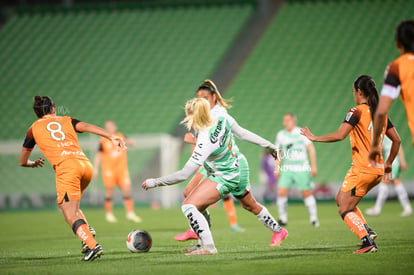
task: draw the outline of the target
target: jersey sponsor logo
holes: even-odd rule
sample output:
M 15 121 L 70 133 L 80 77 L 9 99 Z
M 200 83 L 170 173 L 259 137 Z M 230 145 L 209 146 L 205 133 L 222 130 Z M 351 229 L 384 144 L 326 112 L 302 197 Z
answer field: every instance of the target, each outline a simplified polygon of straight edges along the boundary
M 202 155 L 196 151 L 194 151 L 192 157 L 194 160 L 199 161 L 199 157 Z
M 215 144 L 218 140 L 219 135 L 222 129 L 223 121 L 224 120 L 219 120 L 216 127 L 215 131 L 211 134 L 210 139 L 211 143 Z
M 63 150 L 61 153 L 61 156 L 70 155 L 78 155 L 85 156 L 85 154 L 81 151 L 67 151 Z

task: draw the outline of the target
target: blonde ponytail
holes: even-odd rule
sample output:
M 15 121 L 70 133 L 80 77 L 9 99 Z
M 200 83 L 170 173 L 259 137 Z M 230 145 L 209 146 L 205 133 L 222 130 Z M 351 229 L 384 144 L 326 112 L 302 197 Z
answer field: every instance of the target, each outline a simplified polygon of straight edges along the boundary
M 205 88 L 209 90 L 211 92 L 216 94 L 216 103 L 223 107 L 224 108 L 229 109 L 233 107 L 227 103 L 232 101 L 232 99 L 224 99 L 220 93 L 214 82 L 211 80 L 207 79 L 201 84 L 198 90 Z M 210 86 L 213 89 L 209 89 Z
M 206 99 L 202 98 L 195 98 L 188 101 L 185 106 L 186 118 L 180 123 L 185 125 L 188 130 L 194 129 L 195 131 L 199 131 L 205 128 L 214 124 L 214 121 L 210 114 L 210 104 Z

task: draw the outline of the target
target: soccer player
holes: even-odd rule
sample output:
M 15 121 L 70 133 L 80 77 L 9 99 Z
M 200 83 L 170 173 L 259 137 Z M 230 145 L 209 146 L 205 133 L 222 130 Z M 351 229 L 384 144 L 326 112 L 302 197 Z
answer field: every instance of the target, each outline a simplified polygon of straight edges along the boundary
M 117 220 L 113 213 L 113 205 L 112 200 L 114 188 L 117 184 L 121 190 L 122 190 L 127 219 L 137 223 L 142 221 L 140 217 L 135 214 L 134 209 L 134 203 L 131 197 L 131 183 L 128 170 L 127 155 L 126 151 L 121 151 L 109 140 L 105 138 L 101 138 L 98 151 L 95 157 L 94 166 L 94 176 L 97 178 L 100 164 L 102 169 L 102 177 L 105 189 L 106 189 L 104 207 L 105 205 L 106 219 L 107 221 L 113 223 L 117 222 Z M 121 133 L 117 132 L 117 125 L 112 121 L 110 120 L 105 122 L 105 130 L 111 134 L 118 137 L 123 138 L 128 146 L 135 146 L 135 141 L 128 139 Z
M 411 207 L 407 192 L 404 187 L 399 176 L 401 171 L 406 169 L 406 164 L 404 154 L 402 147 L 400 147 L 399 152 L 392 164 L 392 175 L 390 179 L 384 179 L 382 183 L 379 186 L 378 193 L 376 201 L 375 206 L 366 210 L 366 214 L 373 216 L 376 216 L 381 214 L 382 207 L 387 199 L 389 190 L 388 189 L 389 184 L 392 183 L 393 184 L 398 196 L 398 198 L 403 208 L 401 215 L 403 217 L 412 215 L 412 207 Z M 391 140 L 387 137 L 385 137 L 383 143 L 382 152 L 384 159 L 389 155 L 391 148 L 392 144 Z
M 378 161 L 380 166 L 374 167 L 368 161 L 368 154 L 372 139 L 372 118 L 375 117 L 378 101 L 378 95 L 374 80 L 370 76 L 362 75 L 357 78 L 353 84 L 353 94 L 356 106 L 350 109 L 346 115 L 344 121 L 336 132 L 326 135 L 317 137 L 313 135 L 307 127 L 301 129 L 301 133 L 313 142 L 335 142 L 343 140 L 349 134 L 352 152 L 352 165 L 346 176 L 342 185 L 336 196 L 336 200 L 338 207 L 338 211 L 347 226 L 362 242 L 360 248 L 353 253 L 365 253 L 376 252 L 378 248 L 374 241 L 377 235 L 368 225 L 361 212 L 357 206 L 360 200 L 374 187 L 381 182 L 384 174 L 387 178 L 391 170 L 392 164 L 398 152 L 400 145 L 400 139 L 390 120 L 387 118 L 386 128 L 382 129 L 381 136 L 387 135 L 391 139 L 392 143 L 390 153 L 387 160 L 384 165 L 381 153 Z
M 272 245 L 279 245 L 288 234 L 286 230 L 281 228 L 265 207 L 256 202 L 254 198 L 245 185 L 248 180 L 240 178 L 248 176 L 242 173 L 238 152 L 234 150 L 234 141 L 230 134 L 233 128 L 242 132 L 245 140 L 264 147 L 274 155 L 276 154 L 276 148 L 268 141 L 242 128 L 236 122 L 222 116 L 215 119 L 210 115 L 210 103 L 205 98 L 196 98 L 187 102 L 185 107 L 186 117 L 183 122 L 189 130 L 197 131 L 197 142 L 191 157 L 181 170 L 170 175 L 154 179 L 148 179 L 141 185 L 144 190 L 155 187 L 176 184 L 187 179 L 192 175 L 203 165 L 207 172 L 207 177 L 201 181 L 183 201 L 182 210 L 194 232 L 198 235 L 201 244 L 187 250 L 186 255 L 201 255 L 217 253 L 207 219 L 202 213 L 207 208 L 230 193 L 239 198 L 243 207 L 254 214 L 265 226 L 273 232 Z
M 394 99 L 396 99 L 399 95 L 405 107 L 408 123 L 412 136 L 412 143 L 414 147 L 414 59 L 414 20 L 401 21 L 397 27 L 396 32 L 396 45 L 401 55 L 388 66 L 383 86 L 381 92 L 381 97 L 379 101 L 378 108 L 374 121 L 373 130 L 373 140 L 369 155 L 370 160 L 372 165 L 376 165 L 376 162 L 381 153 L 380 144 L 381 139 L 380 137 L 382 130 L 385 126 L 385 119 Z
M 57 116 L 56 111 L 55 104 L 51 98 L 46 96 L 35 96 L 33 108 L 36 115 L 39 119 L 34 122 L 27 132 L 20 158 L 20 165 L 24 167 L 43 167 L 44 161 L 41 157 L 33 161 L 29 160 L 33 147 L 37 144 L 45 157 L 51 164 L 56 174 L 57 203 L 63 214 L 66 221 L 72 229 L 75 234 L 82 242 L 82 252 L 86 255 L 80 260 L 85 261 L 92 261 L 103 254 L 102 246 L 95 241 L 93 228 L 89 227 L 85 218 L 79 207 L 81 197 L 83 192 L 89 184 L 93 174 L 93 167 L 79 146 L 78 143 L 77 133 L 87 132 L 99 135 L 108 139 L 119 149 L 125 149 L 125 144 L 122 138 L 114 135 L 98 127 L 67 116 Z
M 279 224 L 287 226 L 288 218 L 287 208 L 288 204 L 288 192 L 295 183 L 302 194 L 304 202 L 308 210 L 310 218 L 310 222 L 313 227 L 319 227 L 319 221 L 317 215 L 317 210 L 316 201 L 311 191 L 312 177 L 317 175 L 316 154 L 312 142 L 300 134 L 300 129 L 297 125 L 297 118 L 295 114 L 288 113 L 283 116 L 283 125 L 285 129 L 278 132 L 276 138 L 275 144 L 279 151 L 279 156 L 276 160 L 275 169 L 275 176 L 279 179 L 278 184 L 278 192 L 277 203 L 279 214 Z M 309 155 L 311 165 L 309 165 L 308 156 Z

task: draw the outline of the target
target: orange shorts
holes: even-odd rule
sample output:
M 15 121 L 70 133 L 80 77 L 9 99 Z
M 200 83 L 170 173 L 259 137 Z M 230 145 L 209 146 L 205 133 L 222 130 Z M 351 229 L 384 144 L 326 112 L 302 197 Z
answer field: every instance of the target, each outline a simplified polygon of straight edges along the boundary
M 55 166 L 56 180 L 57 200 L 57 204 L 61 204 L 63 200 L 67 201 L 71 201 L 80 200 L 83 192 L 91 181 L 93 173 L 93 168 L 89 160 L 72 158 L 70 158 L 65 160 L 59 164 Z
M 113 189 L 117 184 L 120 188 L 124 188 L 123 187 L 131 184 L 130 179 L 129 173 L 127 168 L 123 168 L 119 169 L 102 169 L 102 175 L 104 186 L 107 189 Z
M 373 174 L 366 173 L 358 171 L 358 169 L 351 167 L 352 168 L 348 171 L 340 190 L 344 192 L 352 191 L 355 196 L 362 197 L 366 195 L 370 190 L 381 182 L 383 175 Z

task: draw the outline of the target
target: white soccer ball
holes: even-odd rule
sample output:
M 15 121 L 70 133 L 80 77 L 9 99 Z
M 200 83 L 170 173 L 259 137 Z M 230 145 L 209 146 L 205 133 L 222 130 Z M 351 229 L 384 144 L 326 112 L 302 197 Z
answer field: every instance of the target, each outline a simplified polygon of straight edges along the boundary
M 152 239 L 149 233 L 144 230 L 141 230 L 137 229 L 139 230 L 134 230 L 129 233 L 127 237 L 126 244 L 127 248 L 132 252 L 134 253 L 141 252 L 148 252 L 150 249 L 152 245 Z

